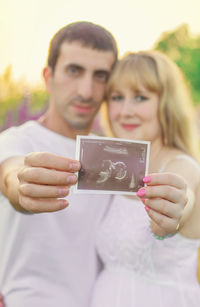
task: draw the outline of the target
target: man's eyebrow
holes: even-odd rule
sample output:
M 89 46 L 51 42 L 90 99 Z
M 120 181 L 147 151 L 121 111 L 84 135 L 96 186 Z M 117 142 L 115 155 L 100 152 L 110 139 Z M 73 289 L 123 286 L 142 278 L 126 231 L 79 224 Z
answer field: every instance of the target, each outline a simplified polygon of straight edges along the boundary
M 79 70 L 83 70 L 86 69 L 82 66 L 78 64 L 74 63 L 68 63 L 67 65 L 66 63 L 66 68 L 72 67 L 77 69 Z
M 96 72 L 94 73 L 101 73 L 110 74 L 110 71 L 105 69 L 98 69 L 94 71 Z

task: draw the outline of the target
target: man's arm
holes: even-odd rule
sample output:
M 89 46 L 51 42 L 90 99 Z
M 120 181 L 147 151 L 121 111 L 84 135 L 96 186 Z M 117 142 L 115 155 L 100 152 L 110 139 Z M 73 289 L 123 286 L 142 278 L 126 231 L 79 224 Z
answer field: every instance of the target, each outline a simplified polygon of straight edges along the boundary
M 13 157 L 6 160 L 0 165 L 0 187 L 2 192 L 9 200 L 15 209 L 22 212 L 26 212 L 26 211 L 35 213 L 40 212 L 47 212 L 60 210 L 68 206 L 68 201 L 62 198 L 68 195 L 70 186 L 76 183 L 77 179 L 76 175 L 74 173 L 80 169 L 80 164 L 78 161 L 59 156 L 49 153 L 32 153 L 24 157 Z
M 17 176 L 19 170 L 23 167 L 24 163 L 24 157 L 21 157 L 17 156 L 15 157 L 9 158 L 2 163 L 1 162 L 0 169 L 0 187 L 2 192 L 9 200 L 15 209 L 19 211 L 24 211 L 22 207 L 21 207 L 19 203 L 18 190 L 19 182 Z
M 3 297 L 0 293 L 0 307 L 4 307 L 3 298 Z

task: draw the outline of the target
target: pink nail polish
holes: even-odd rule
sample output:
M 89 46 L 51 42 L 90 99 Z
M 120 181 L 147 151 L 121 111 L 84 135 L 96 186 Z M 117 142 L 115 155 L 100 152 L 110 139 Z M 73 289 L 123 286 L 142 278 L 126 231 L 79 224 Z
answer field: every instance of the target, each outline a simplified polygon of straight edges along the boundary
M 145 206 L 145 209 L 148 213 L 150 209 L 148 206 Z
M 149 183 L 151 180 L 151 176 L 147 176 L 143 178 L 143 182 L 145 183 Z
M 145 195 L 146 193 L 145 189 L 142 189 L 137 192 L 137 196 L 141 197 Z
M 141 198 L 141 200 L 145 205 L 145 199 L 143 198 Z

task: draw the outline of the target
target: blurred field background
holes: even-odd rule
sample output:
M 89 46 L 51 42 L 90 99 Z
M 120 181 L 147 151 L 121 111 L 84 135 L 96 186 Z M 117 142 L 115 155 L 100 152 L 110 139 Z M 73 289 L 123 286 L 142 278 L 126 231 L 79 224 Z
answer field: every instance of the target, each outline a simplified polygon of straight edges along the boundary
M 46 109 L 48 105 L 48 95 L 45 91 L 44 84 L 41 82 L 36 85 L 32 85 L 23 78 L 18 80 L 14 80 L 12 72 L 12 64 L 8 65 L 0 76 L 0 132 L 13 125 L 19 125 L 30 119 L 37 119 Z M 188 24 L 184 24 L 171 31 L 162 33 L 153 46 L 153 49 L 159 50 L 167 54 L 180 67 L 184 74 L 191 92 L 191 96 L 197 112 L 197 123 L 200 132 L 200 33 L 196 35 L 191 35 Z M 92 130 L 98 134 L 103 134 L 97 116 Z
M 154 48 L 166 53 L 181 69 L 185 75 L 197 114 L 197 123 L 200 132 L 200 16 L 200 0 L 170 0 L 166 1 L 154 0 L 100 0 L 51 0 L 0 0 L 0 84 L 0 131 L 14 125 L 19 125 L 30 119 L 37 119 L 46 109 L 48 105 L 48 97 L 41 78 L 41 71 L 44 65 L 49 41 L 56 31 L 61 27 L 71 22 L 79 20 L 88 20 L 104 26 L 115 35 L 121 56 L 127 51 L 134 51 Z M 92 130 L 98 134 L 103 134 L 97 116 Z M 200 249 L 199 252 L 199 261 L 198 278 L 200 281 Z

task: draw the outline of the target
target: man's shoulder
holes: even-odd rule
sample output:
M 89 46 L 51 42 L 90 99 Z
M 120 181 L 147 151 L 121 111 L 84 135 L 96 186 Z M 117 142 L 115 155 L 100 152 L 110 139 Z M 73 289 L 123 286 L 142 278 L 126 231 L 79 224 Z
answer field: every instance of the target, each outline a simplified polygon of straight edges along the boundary
M 32 151 L 34 151 L 33 148 L 33 139 L 34 134 L 39 135 L 37 134 L 34 128 L 36 124 L 34 121 L 30 121 L 25 123 L 20 126 L 14 126 L 9 128 L 1 133 L 0 134 L 0 163 L 5 160 L 13 156 L 25 155 L 26 154 Z
M 44 152 L 51 152 L 55 154 L 60 155 L 67 156 L 74 159 L 75 149 L 75 140 L 67 138 L 48 129 L 40 124 L 36 121 L 28 121 L 21 125 L 16 127 L 12 127 L 0 133 L 0 148 L 2 149 L 0 153 L 0 160 L 2 160 L 1 157 L 5 157 L 16 155 L 25 155 L 31 152 L 39 151 Z
M 3 137 L 15 134 L 21 134 L 26 131 L 31 129 L 31 130 L 35 128 L 37 125 L 35 121 L 28 121 L 26 122 L 21 125 L 17 126 L 13 126 L 1 132 L 0 136 Z

